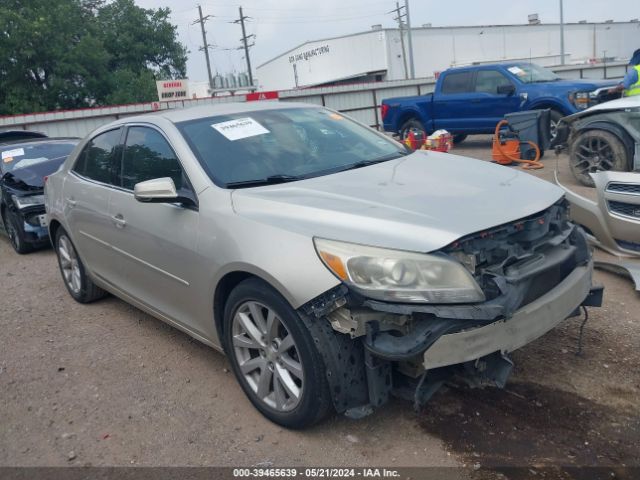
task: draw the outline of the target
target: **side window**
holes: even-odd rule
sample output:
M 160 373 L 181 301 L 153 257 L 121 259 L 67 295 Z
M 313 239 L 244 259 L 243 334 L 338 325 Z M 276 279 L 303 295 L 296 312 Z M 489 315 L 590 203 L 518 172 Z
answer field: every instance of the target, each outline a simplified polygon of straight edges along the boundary
M 115 129 L 103 133 L 93 138 L 84 148 L 80 154 L 73 169 L 76 173 L 90 179 L 104 183 L 111 184 L 112 180 L 113 158 L 119 143 L 121 130 Z
M 466 93 L 472 91 L 471 84 L 472 72 L 460 72 L 456 73 L 448 73 L 443 80 L 441 92 L 444 94 L 449 94 Z
M 477 72 L 475 90 L 477 92 L 482 92 L 486 93 L 497 94 L 497 90 L 499 86 L 510 85 L 511 83 L 502 73 L 496 70 L 482 70 Z
M 188 188 L 181 166 L 173 150 L 166 140 L 159 132 L 152 128 L 133 126 L 128 129 L 124 150 L 122 166 L 122 187 L 133 190 L 135 184 L 144 181 L 159 178 L 168 177 L 172 178 L 177 190 L 181 190 L 183 187 Z

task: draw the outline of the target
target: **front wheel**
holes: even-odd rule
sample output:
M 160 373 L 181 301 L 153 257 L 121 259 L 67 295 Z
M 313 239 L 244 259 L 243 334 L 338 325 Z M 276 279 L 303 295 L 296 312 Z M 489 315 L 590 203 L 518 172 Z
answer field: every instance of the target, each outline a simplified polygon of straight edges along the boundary
M 551 109 L 549 114 L 550 124 L 550 140 L 553 140 L 556 136 L 558 132 L 558 125 L 560 121 L 564 116 L 561 112 Z
M 589 130 L 578 134 L 571 143 L 569 154 L 571 171 L 577 180 L 583 185 L 593 187 L 595 184 L 589 173 L 611 170 L 616 171 L 626 171 L 629 165 L 627 149 L 620 139 L 611 133 L 603 130 Z
M 252 404 L 268 419 L 287 428 L 302 428 L 312 425 L 326 416 L 331 407 L 331 402 L 324 364 L 310 333 L 299 316 L 281 296 L 267 284 L 257 279 L 250 279 L 242 282 L 231 293 L 226 303 L 224 318 L 224 329 L 225 345 L 235 375 Z
M 3 210 L 2 219 L 11 244 L 15 252 L 19 254 L 23 254 L 30 253 L 34 249 L 32 244 L 27 241 L 22 221 L 18 216 L 7 208 L 4 212 Z

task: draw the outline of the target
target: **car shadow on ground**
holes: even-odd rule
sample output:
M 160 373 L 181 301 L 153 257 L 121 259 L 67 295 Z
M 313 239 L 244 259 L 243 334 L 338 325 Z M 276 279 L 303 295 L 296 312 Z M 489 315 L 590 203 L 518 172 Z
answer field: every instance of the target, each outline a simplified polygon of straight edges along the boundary
M 419 420 L 423 430 L 442 439 L 452 451 L 460 454 L 477 467 L 502 473 L 509 479 L 531 478 L 538 470 L 542 478 L 593 479 L 594 467 L 607 470 L 607 477 L 632 480 L 639 472 L 638 441 L 640 437 L 640 415 L 630 409 L 625 411 L 601 405 L 572 393 L 533 383 L 509 383 L 504 391 L 496 388 L 473 389 L 463 386 L 446 387 L 436 394 Z

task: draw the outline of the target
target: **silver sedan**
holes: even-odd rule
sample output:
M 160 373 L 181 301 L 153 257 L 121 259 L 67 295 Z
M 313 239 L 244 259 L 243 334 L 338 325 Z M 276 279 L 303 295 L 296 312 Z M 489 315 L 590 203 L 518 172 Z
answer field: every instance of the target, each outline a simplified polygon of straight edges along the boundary
M 581 230 L 568 221 L 562 189 L 519 171 L 453 155 L 409 151 L 397 142 L 334 111 L 311 105 L 266 102 L 199 107 L 120 119 L 93 132 L 79 144 L 60 170 L 48 178 L 45 191 L 49 229 L 66 287 L 73 298 L 82 303 L 93 302 L 109 292 L 227 354 L 240 385 L 256 408 L 272 421 L 291 428 L 307 427 L 333 410 L 357 418 L 386 402 L 392 393 L 405 394 L 420 407 L 449 375 L 461 373 L 502 385 L 512 368 L 508 353 L 547 332 L 582 305 L 597 305 L 600 291 L 591 289 L 591 259 Z

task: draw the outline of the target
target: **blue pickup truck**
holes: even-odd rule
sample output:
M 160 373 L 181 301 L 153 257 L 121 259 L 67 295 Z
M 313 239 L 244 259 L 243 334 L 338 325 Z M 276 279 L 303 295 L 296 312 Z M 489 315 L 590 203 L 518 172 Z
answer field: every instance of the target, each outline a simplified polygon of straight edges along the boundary
M 492 134 L 497 124 L 507 113 L 536 109 L 550 109 L 551 135 L 555 136 L 556 125 L 560 118 L 620 95 L 609 93 L 608 89 L 617 83 L 612 81 L 572 80 L 561 79 L 552 71 L 532 63 L 512 62 L 496 64 L 476 65 L 449 69 L 440 74 L 433 93 L 419 96 L 390 98 L 382 101 L 381 110 L 384 131 L 397 133 L 403 140 L 413 129 L 429 134 L 439 129 L 445 129 L 453 134 L 455 143 L 461 142 L 470 134 Z

